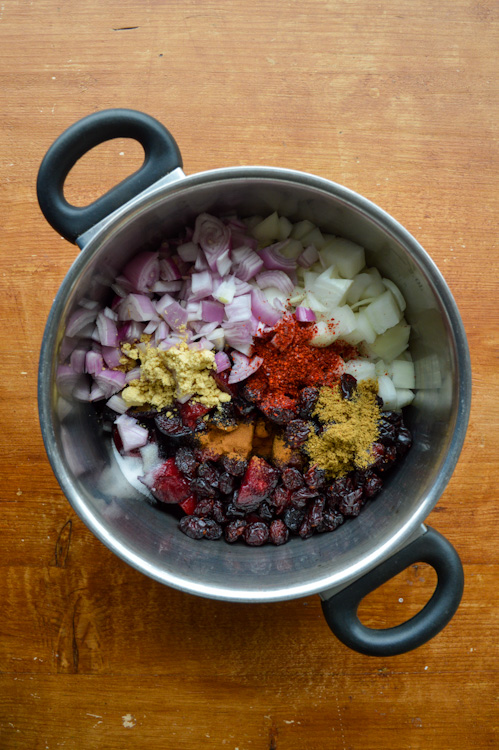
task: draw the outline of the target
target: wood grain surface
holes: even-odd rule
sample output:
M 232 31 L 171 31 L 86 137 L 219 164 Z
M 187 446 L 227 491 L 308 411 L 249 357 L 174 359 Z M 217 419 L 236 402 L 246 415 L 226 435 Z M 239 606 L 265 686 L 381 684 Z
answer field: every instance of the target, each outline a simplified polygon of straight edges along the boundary
M 0 7 L 0 257 L 2 344 L 0 388 L 2 485 L 0 507 L 0 750 L 142 750 L 146 748 L 249 750 L 376 750 L 493 748 L 498 746 L 498 420 L 497 210 L 498 206 L 498 84 L 499 4 L 493 0 L 272 0 L 107 0 L 2 0 Z M 36 171 L 47 148 L 66 127 L 90 112 L 116 106 L 140 109 L 160 119 L 178 139 L 186 173 L 230 165 L 259 164 L 301 169 L 344 184 L 381 205 L 418 238 L 443 273 L 457 301 L 468 334 L 473 366 L 473 405 L 466 443 L 454 475 L 428 522 L 452 541 L 463 559 L 466 581 L 463 603 L 449 626 L 426 646 L 403 656 L 376 660 L 353 653 L 334 639 L 323 620 L 318 596 L 264 606 L 206 601 L 169 589 L 139 574 L 111 554 L 85 527 L 62 494 L 47 461 L 38 424 L 36 394 L 37 363 L 44 326 L 52 300 L 78 250 L 51 230 L 38 209 L 35 192 Z M 92 200 L 140 165 L 140 147 L 127 141 L 98 148 L 78 165 L 67 184 L 67 195 L 80 206 Z M 393 624 L 418 611 L 433 590 L 434 572 L 423 564 L 404 572 L 363 603 L 363 618 L 372 625 Z

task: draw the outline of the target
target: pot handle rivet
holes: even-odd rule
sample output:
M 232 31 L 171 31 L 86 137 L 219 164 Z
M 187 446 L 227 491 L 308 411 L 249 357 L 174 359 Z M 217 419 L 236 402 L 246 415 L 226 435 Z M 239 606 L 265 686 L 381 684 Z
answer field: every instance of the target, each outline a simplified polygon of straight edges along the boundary
M 448 623 L 456 612 L 462 597 L 464 582 L 462 563 L 456 551 L 447 539 L 429 527 L 424 534 L 349 586 L 322 602 L 323 612 L 328 625 L 337 638 L 350 648 L 365 655 L 387 657 L 402 654 L 421 646 L 440 632 Z M 437 574 L 437 586 L 431 598 L 420 612 L 406 622 L 395 627 L 383 629 L 371 629 L 362 624 L 357 615 L 358 608 L 363 598 L 412 564 L 424 562 L 432 566 Z
M 127 109 L 109 109 L 92 114 L 76 122 L 60 135 L 47 152 L 40 166 L 37 181 L 37 195 L 40 207 L 45 217 L 55 230 L 68 240 L 74 242 L 80 236 L 151 185 L 177 168 L 182 167 L 182 158 L 178 147 L 173 137 L 165 127 L 155 119 L 139 111 Z M 144 147 L 145 159 L 140 169 L 121 182 L 88 206 L 76 207 L 67 202 L 63 193 L 64 182 L 72 168 L 83 155 L 99 144 L 115 138 L 130 138 L 138 141 Z

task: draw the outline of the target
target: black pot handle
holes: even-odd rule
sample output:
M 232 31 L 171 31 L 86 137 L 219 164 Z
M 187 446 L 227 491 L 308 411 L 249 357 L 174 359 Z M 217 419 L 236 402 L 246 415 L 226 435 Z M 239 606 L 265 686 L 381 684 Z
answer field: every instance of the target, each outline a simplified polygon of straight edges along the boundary
M 43 214 L 53 228 L 71 242 L 114 211 L 174 169 L 182 166 L 181 154 L 173 137 L 161 123 L 142 112 L 126 109 L 109 109 L 92 114 L 76 122 L 60 135 L 47 152 L 40 166 L 37 182 L 37 196 Z M 71 169 L 82 156 L 100 143 L 119 137 L 135 139 L 144 147 L 145 160 L 138 170 L 88 206 L 76 208 L 67 202 L 63 193 L 64 183 Z
M 439 633 L 448 623 L 455 613 L 461 600 L 464 582 L 463 568 L 457 552 L 447 539 L 429 527 L 423 535 L 337 594 L 322 602 L 323 613 L 332 632 L 348 647 L 363 654 L 373 656 L 392 656 L 405 653 L 422 645 Z M 403 624 L 387 629 L 372 629 L 363 625 L 357 615 L 359 604 L 365 596 L 412 564 L 425 561 L 435 569 L 438 579 L 436 588 L 431 598 L 419 613 Z

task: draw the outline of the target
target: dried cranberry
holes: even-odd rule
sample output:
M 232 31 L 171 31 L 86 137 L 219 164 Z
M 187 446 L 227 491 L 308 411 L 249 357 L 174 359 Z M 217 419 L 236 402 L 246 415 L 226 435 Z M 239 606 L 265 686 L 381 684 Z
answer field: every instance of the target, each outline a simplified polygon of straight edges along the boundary
M 297 533 L 300 527 L 305 515 L 305 511 L 292 507 L 285 509 L 283 516 L 283 520 L 288 529 L 293 533 Z
M 212 512 L 214 503 L 213 499 L 207 498 L 205 497 L 198 501 L 194 511 L 193 515 L 200 517 L 204 517 L 209 516 Z
M 229 474 L 235 477 L 243 476 L 247 468 L 248 463 L 243 459 L 231 458 L 225 455 L 224 455 L 221 460 L 224 470 Z
M 396 447 L 398 455 L 403 456 L 408 451 L 412 444 L 412 435 L 410 431 L 404 426 L 399 428 L 396 438 Z
M 175 464 L 181 473 L 188 478 L 192 478 L 195 474 L 197 468 L 199 464 L 195 457 L 193 451 L 186 447 L 180 447 L 175 454 Z
M 397 429 L 395 425 L 390 422 L 383 417 L 378 421 L 378 439 L 382 444 L 386 446 L 394 444 L 396 437 L 397 433 Z
M 372 498 L 381 491 L 383 485 L 383 481 L 378 475 L 373 472 L 367 472 L 364 481 L 363 486 L 363 490 L 366 498 Z
M 301 419 L 292 419 L 286 426 L 286 439 L 290 446 L 294 448 L 298 448 L 304 444 L 308 438 L 311 430 L 311 423 Z
M 261 519 L 267 523 L 269 523 L 273 520 L 274 516 L 272 510 L 267 502 L 263 502 L 260 506 L 258 510 L 258 514 Z
M 212 500 L 213 504 L 212 516 L 215 521 L 220 524 L 223 524 L 227 522 L 227 518 L 224 509 L 223 503 L 219 499 Z
M 218 481 L 218 487 L 221 493 L 225 495 L 229 495 L 233 492 L 234 488 L 234 477 L 227 472 L 224 472 L 220 474 Z
M 280 515 L 288 506 L 290 501 L 291 492 L 283 487 L 279 487 L 274 490 L 271 496 L 270 501 L 276 515 Z
M 391 424 L 398 426 L 402 423 L 402 416 L 399 412 L 391 411 L 384 411 L 382 414 L 382 418 Z
M 306 420 L 311 418 L 313 412 L 319 395 L 319 389 L 310 386 L 302 389 L 300 392 L 298 400 L 298 416 L 301 418 Z
M 224 531 L 224 536 L 226 541 L 231 544 L 235 542 L 240 538 L 241 538 L 247 525 L 246 521 L 242 519 L 236 519 L 227 524 Z
M 330 510 L 326 509 L 323 514 L 321 522 L 317 527 L 316 531 L 320 533 L 324 532 L 328 532 L 336 530 L 344 521 L 344 517 L 341 513 L 336 510 Z
M 280 395 L 278 396 L 268 396 L 259 404 L 259 408 L 266 417 L 271 421 L 279 425 L 284 425 L 295 418 L 296 414 L 296 403 L 292 398 Z
M 311 504 L 307 513 L 312 528 L 316 528 L 322 521 L 325 503 L 325 497 L 317 497 Z
M 244 539 L 247 545 L 252 546 L 261 546 L 267 542 L 269 538 L 269 528 L 263 521 L 257 521 L 247 525 L 243 533 Z
M 178 438 L 187 436 L 192 434 L 192 430 L 184 424 L 178 411 L 178 410 L 173 407 L 166 412 L 158 414 L 154 419 L 155 424 L 160 433 L 171 438 L 173 437 Z
M 302 539 L 307 539 L 311 537 L 314 533 L 315 529 L 312 526 L 308 515 L 306 513 L 298 530 L 298 533 Z
M 292 491 L 299 489 L 304 486 L 305 482 L 302 473 L 296 469 L 292 468 L 287 468 L 282 471 L 282 480 L 285 488 Z
M 226 517 L 230 519 L 243 519 L 245 516 L 245 511 L 238 508 L 234 503 L 230 503 L 226 505 L 225 513 Z
M 226 403 L 220 404 L 218 408 L 213 411 L 209 418 L 209 423 L 221 429 L 225 429 L 236 428 L 238 424 L 237 416 L 232 401 Z
M 305 482 L 311 490 L 319 490 L 325 486 L 326 482 L 326 475 L 325 471 L 314 465 L 310 467 L 304 475 Z
M 202 464 L 198 467 L 197 474 L 198 478 L 204 479 L 212 485 L 216 489 L 218 489 L 219 473 L 217 469 L 211 463 L 207 462 Z
M 356 389 L 357 381 L 355 377 L 349 374 L 345 373 L 341 375 L 340 382 L 340 392 L 343 399 L 349 400 L 352 396 Z
M 344 516 L 351 517 L 355 517 L 359 515 L 363 502 L 364 495 L 362 489 L 357 489 L 342 498 L 339 504 L 339 510 Z
M 240 398 L 236 397 L 232 399 L 232 402 L 236 415 L 242 418 L 249 416 L 255 409 L 254 405 Z
M 261 382 L 253 380 L 251 377 L 241 388 L 241 396 L 247 401 L 251 403 L 256 404 L 262 400 L 265 395 L 266 387 Z
M 305 507 L 308 501 L 308 500 L 312 499 L 317 496 L 318 492 L 306 487 L 304 487 L 291 493 L 290 500 L 291 505 L 295 508 L 301 509 Z
M 284 522 L 280 519 L 276 519 L 270 524 L 269 529 L 269 541 L 273 544 L 277 546 L 284 544 L 288 541 L 289 535 L 289 531 Z
M 219 539 L 222 534 L 222 528 L 214 520 L 196 517 L 197 516 L 184 516 L 179 523 L 179 527 L 182 532 L 191 538 L 196 539 L 205 538 L 211 540 Z
M 352 479 L 349 477 L 343 477 L 334 481 L 326 488 L 325 493 L 327 499 L 328 507 L 331 509 L 337 508 L 342 498 L 346 496 L 355 489 Z
M 197 478 L 190 481 L 190 487 L 193 492 L 200 497 L 209 497 L 214 498 L 217 494 L 217 488 L 212 485 L 209 481 L 203 478 Z

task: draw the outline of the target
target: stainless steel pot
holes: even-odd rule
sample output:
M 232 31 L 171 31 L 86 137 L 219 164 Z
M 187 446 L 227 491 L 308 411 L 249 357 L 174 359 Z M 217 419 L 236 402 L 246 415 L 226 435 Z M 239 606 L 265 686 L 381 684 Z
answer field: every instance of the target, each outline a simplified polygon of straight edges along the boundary
M 39 171 L 37 189 L 42 212 L 55 229 L 82 249 L 63 282 L 50 312 L 42 344 L 39 369 L 39 413 L 44 442 L 53 470 L 72 507 L 98 538 L 126 562 L 156 580 L 189 593 L 217 599 L 247 602 L 279 601 L 319 593 L 329 627 L 346 645 L 365 654 L 390 655 L 402 653 L 425 643 L 448 623 L 460 603 L 464 577 L 459 557 L 447 540 L 422 524 L 449 481 L 462 448 L 470 409 L 471 375 L 466 337 L 456 305 L 444 280 L 426 252 L 404 228 L 376 205 L 345 187 L 303 172 L 263 167 L 224 168 L 185 177 L 178 147 L 169 132 L 154 119 L 132 110 L 106 110 L 80 120 L 59 137 L 46 154 Z M 366 507 L 358 518 L 347 522 L 332 534 L 318 535 L 305 542 L 296 537 L 283 547 L 252 548 L 194 541 L 178 532 L 175 520 L 149 506 L 123 476 L 112 453 L 110 437 L 102 428 L 92 406 L 77 400 L 58 377 L 59 364 L 79 341 L 66 335 L 67 321 L 83 299 L 103 301 L 109 284 L 134 252 L 154 240 L 175 232 L 201 212 L 235 211 L 239 215 L 268 214 L 276 210 L 294 221 L 307 218 L 328 232 L 352 239 L 366 248 L 367 261 L 399 285 L 407 301 L 406 316 L 412 327 L 411 348 L 416 365 L 417 395 L 406 415 L 415 443 L 400 469 L 390 476 L 380 497 Z M 78 159 L 95 145 L 114 137 L 131 137 L 143 144 L 146 159 L 141 169 L 90 206 L 80 209 L 69 205 L 62 194 L 65 178 Z M 414 562 L 428 562 L 437 571 L 438 585 L 431 599 L 417 616 L 396 628 L 373 630 L 361 625 L 356 613 L 359 602 L 370 591 Z

